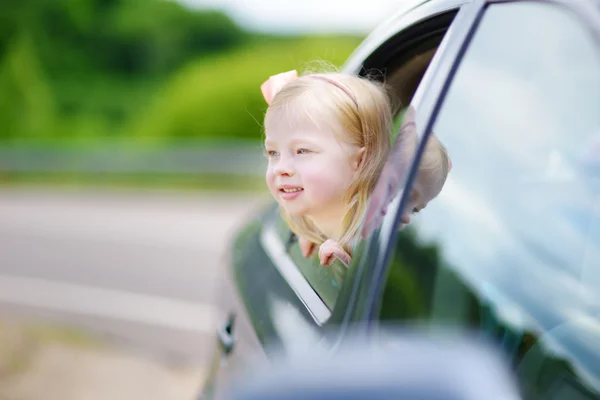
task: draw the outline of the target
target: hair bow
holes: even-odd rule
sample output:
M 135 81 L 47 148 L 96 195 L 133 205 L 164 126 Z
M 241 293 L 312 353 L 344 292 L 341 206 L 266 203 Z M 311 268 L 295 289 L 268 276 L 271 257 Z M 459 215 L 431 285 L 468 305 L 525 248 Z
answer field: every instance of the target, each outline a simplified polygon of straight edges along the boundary
M 264 97 L 267 103 L 270 104 L 272 100 L 279 91 L 288 83 L 298 78 L 298 74 L 296 70 L 292 70 L 290 71 L 284 72 L 270 77 L 270 78 L 261 85 L 261 90 Z

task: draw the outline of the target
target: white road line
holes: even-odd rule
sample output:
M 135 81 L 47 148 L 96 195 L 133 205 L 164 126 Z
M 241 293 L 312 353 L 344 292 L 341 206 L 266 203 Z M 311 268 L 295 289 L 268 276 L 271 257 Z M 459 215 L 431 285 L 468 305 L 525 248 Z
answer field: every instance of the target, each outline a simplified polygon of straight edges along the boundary
M 12 232 L 37 236 L 53 237 L 82 240 L 95 240 L 139 244 L 164 246 L 191 249 L 215 248 L 231 235 L 236 225 L 240 223 L 232 218 L 218 214 L 192 215 L 186 217 L 169 215 L 151 214 L 116 212 L 110 213 L 103 210 L 90 211 L 87 217 L 83 214 L 67 213 L 13 212 L 0 209 L 0 230 L 7 232 Z M 202 245 L 208 243 L 207 247 Z
M 83 315 L 107 318 L 153 325 L 180 330 L 212 334 L 215 328 L 216 309 L 211 305 L 109 289 L 46 280 L 0 275 L 0 302 Z
M 257 206 L 250 201 L 246 202 L 227 200 L 200 203 L 195 207 L 178 207 L 180 203 L 174 200 L 170 203 L 166 202 L 160 207 L 149 200 L 136 205 L 126 201 L 101 203 L 80 202 L 67 198 L 63 202 L 45 201 L 43 196 L 39 199 L 28 198 L 17 200 L 9 198 L 2 198 L 0 190 L 0 229 L 4 232 L 42 236 L 73 238 L 80 240 L 94 240 L 175 247 L 202 251 L 219 248 L 246 221 Z

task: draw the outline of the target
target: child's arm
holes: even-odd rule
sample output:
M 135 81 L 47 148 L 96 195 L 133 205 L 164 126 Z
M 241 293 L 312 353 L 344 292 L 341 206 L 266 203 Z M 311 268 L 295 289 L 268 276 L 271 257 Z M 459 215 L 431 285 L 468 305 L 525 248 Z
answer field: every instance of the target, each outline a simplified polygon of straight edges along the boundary
M 322 265 L 331 265 L 334 261 L 336 256 L 338 258 L 348 265 L 351 263 L 351 257 L 335 240 L 329 239 L 321 245 L 319 251 L 319 258 Z

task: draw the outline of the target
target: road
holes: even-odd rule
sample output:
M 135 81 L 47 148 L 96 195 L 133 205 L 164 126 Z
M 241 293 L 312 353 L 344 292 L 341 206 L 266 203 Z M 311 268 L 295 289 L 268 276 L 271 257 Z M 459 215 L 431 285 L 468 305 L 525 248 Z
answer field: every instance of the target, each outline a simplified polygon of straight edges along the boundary
M 190 361 L 204 361 L 211 344 L 208 340 L 216 327 L 214 301 L 216 281 L 229 238 L 238 226 L 254 211 L 265 203 L 265 196 L 232 194 L 196 194 L 173 192 L 114 191 L 52 191 L 36 189 L 1 189 L 0 194 L 0 313 L 68 323 L 105 336 L 122 344 L 150 353 Z

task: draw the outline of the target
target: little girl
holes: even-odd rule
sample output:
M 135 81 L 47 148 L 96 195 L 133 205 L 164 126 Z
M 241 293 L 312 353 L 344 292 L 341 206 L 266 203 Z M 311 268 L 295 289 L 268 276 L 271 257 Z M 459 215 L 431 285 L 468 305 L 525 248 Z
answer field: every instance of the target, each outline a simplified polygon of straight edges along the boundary
M 343 73 L 308 74 L 299 78 L 295 70 L 271 77 L 260 87 L 269 106 L 264 119 L 265 137 L 265 151 L 268 158 L 266 181 L 271 193 L 280 206 L 282 216 L 296 235 L 306 241 L 320 245 L 329 240 L 335 241 L 341 259 L 347 255 L 348 263 L 354 245 L 360 237 L 361 223 L 366 211 L 368 201 L 387 158 L 390 148 L 389 132 L 392 126 L 392 113 L 390 100 L 383 85 L 367 79 Z

